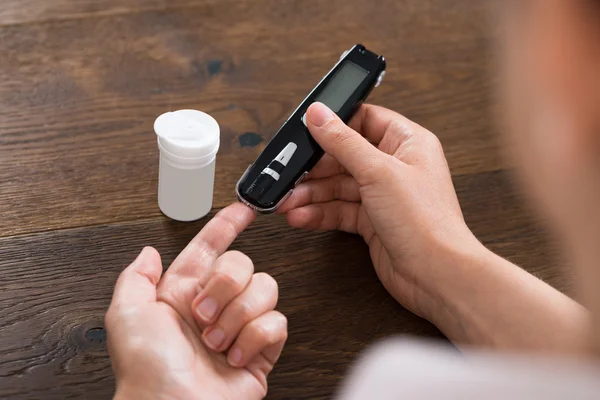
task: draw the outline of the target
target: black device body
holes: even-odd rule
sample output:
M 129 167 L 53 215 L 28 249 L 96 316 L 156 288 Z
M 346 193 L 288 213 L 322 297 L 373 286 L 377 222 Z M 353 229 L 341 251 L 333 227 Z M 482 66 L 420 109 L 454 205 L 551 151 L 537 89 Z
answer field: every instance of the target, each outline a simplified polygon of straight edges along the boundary
M 303 117 L 310 104 L 319 101 L 329 106 L 346 124 L 368 96 L 374 87 L 378 86 L 384 76 L 386 64 L 383 57 L 368 50 L 361 44 L 357 44 L 342 54 L 339 61 L 309 94 L 273 137 L 253 164 L 249 166 L 236 185 L 236 192 L 239 200 L 261 213 L 272 213 L 290 196 L 294 188 L 315 165 L 322 156 L 323 151 L 313 138 L 303 121 Z M 291 142 L 297 146 L 291 155 L 288 146 Z M 287 158 L 285 166 L 278 162 L 276 158 Z M 280 153 L 285 149 L 288 157 L 282 157 Z

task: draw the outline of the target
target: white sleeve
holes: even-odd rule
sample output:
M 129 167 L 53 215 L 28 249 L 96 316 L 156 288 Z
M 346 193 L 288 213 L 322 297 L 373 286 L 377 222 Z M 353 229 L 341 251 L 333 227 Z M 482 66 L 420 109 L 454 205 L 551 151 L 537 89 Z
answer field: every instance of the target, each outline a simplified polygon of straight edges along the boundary
M 375 346 L 364 355 L 350 373 L 337 397 L 340 400 L 446 399 L 484 399 L 488 400 L 529 399 L 561 400 L 566 399 L 600 399 L 600 370 L 596 366 L 582 365 L 571 360 L 553 360 L 519 356 L 504 356 L 471 352 L 463 354 L 451 346 L 410 339 L 396 339 L 383 342 Z

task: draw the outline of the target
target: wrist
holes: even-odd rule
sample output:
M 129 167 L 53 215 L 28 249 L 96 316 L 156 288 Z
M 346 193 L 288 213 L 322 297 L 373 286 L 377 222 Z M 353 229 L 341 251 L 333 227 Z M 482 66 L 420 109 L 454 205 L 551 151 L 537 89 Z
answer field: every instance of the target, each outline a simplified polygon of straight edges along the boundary
M 423 316 L 435 325 L 448 337 L 452 340 L 455 336 L 463 336 L 462 332 L 465 328 L 464 317 L 465 309 L 464 305 L 473 302 L 474 298 L 473 291 L 486 274 L 490 273 L 493 269 L 498 257 L 481 243 L 469 231 L 469 235 L 463 235 L 461 240 L 440 243 L 432 253 L 428 265 L 431 270 L 428 274 L 427 282 L 421 282 L 419 286 L 425 288 L 427 301 L 422 306 Z

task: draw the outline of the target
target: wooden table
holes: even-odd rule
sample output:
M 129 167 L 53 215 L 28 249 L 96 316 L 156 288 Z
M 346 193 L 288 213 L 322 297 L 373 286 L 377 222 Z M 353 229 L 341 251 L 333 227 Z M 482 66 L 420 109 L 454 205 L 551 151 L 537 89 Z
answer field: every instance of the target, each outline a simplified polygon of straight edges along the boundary
M 234 201 L 234 183 L 280 124 L 345 49 L 358 41 L 387 56 L 389 70 L 383 85 L 373 93 L 370 101 L 400 111 L 438 134 L 444 146 L 468 224 L 485 244 L 564 291 L 570 280 L 561 274 L 544 238 L 514 190 L 498 147 L 493 112 L 489 2 L 478 0 L 379 0 L 371 2 L 352 0 L 3 0 L 0 10 L 0 397 L 14 399 L 110 399 L 114 386 L 102 322 L 117 275 L 146 244 L 159 249 L 166 267 L 208 219 L 192 223 L 175 223 L 162 216 L 157 206 L 157 147 L 152 125 L 156 116 L 168 110 L 191 108 L 207 111 L 219 121 L 222 129 L 221 149 L 218 155 L 214 211 Z M 406 311 L 389 296 L 374 275 L 365 244 L 348 234 L 307 232 L 291 229 L 280 216 L 262 217 L 232 246 L 251 255 L 257 269 L 271 274 L 280 282 L 280 310 L 289 317 L 290 340 L 270 380 L 269 398 L 321 399 L 329 397 L 359 352 L 379 338 L 395 334 L 442 336 L 433 326 Z

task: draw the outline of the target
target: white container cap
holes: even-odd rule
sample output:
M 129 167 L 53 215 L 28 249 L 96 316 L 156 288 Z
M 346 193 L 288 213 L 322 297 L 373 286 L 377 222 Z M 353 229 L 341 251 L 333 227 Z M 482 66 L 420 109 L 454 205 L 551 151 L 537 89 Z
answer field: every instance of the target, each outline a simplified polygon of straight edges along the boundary
M 196 110 L 184 109 L 162 114 L 155 120 L 154 129 L 158 137 L 158 144 L 161 151 L 171 162 L 180 166 L 198 167 L 210 163 L 218 151 L 220 142 L 220 129 L 216 120 L 206 113 Z
M 158 202 L 160 210 L 167 216 L 177 221 L 193 221 L 203 217 L 209 213 L 212 207 L 216 157 L 220 141 L 220 130 L 217 121 L 209 115 L 200 111 L 192 110 L 179 110 L 162 114 L 156 119 L 154 126 L 160 152 L 160 160 L 158 186 Z

